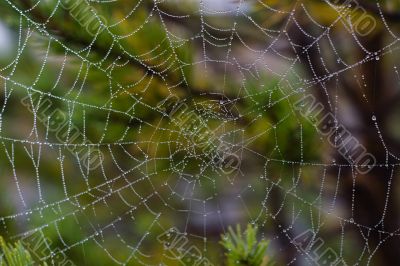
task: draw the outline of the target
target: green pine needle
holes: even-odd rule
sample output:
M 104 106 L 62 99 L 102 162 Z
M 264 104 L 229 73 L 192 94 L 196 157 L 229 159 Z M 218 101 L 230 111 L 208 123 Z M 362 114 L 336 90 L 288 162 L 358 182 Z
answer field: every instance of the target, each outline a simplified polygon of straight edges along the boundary
M 245 232 L 243 233 L 239 224 L 236 227 L 236 233 L 230 226 L 227 234 L 222 236 L 222 241 L 220 242 L 226 250 L 226 266 L 267 266 L 273 264 L 265 254 L 269 244 L 269 242 L 265 240 L 257 241 L 257 228 L 249 224 Z
M 0 266 L 23 266 L 34 265 L 34 262 L 30 254 L 23 246 L 20 241 L 14 244 L 15 245 L 7 244 L 4 240 L 0 235 Z

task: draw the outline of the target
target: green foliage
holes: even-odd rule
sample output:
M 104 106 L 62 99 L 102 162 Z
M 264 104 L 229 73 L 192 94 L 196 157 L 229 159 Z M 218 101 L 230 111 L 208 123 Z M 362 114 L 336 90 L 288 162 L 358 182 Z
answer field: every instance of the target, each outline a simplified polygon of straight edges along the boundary
M 263 266 L 272 265 L 272 263 L 269 259 L 265 254 L 269 244 L 268 242 L 264 240 L 258 241 L 256 235 L 257 237 L 257 228 L 249 224 L 245 232 L 242 232 L 240 225 L 236 226 L 236 233 L 230 226 L 227 234 L 222 236 L 222 241 L 220 242 L 227 251 L 226 254 L 226 265 L 231 266 L 237 265 L 250 266 Z
M 15 243 L 14 245 L 8 244 L 4 241 L 4 240 L 0 235 L 0 247 L 1 251 L 0 262 L 0 266 L 21 266 L 34 265 L 34 261 L 29 253 L 23 246 L 20 242 Z

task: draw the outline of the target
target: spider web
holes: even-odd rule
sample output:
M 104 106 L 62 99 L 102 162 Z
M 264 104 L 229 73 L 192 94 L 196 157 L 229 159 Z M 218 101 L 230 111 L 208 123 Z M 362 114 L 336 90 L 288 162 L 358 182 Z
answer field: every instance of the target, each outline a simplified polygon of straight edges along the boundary
M 183 3 L 179 1 L 150 2 L 82 1 L 86 11 L 79 16 L 60 1 L 15 1 L 3 0 L 1 7 L 5 14 L 2 23 L 12 41 L 8 46 L 12 56 L 3 60 L 0 70 L 2 97 L 0 121 L 2 206 L 2 235 L 32 245 L 32 239 L 43 238 L 47 252 L 35 253 L 38 260 L 64 265 L 65 259 L 81 257 L 82 261 L 67 262 L 78 265 L 97 257 L 104 261 L 104 265 L 176 265 L 178 259 L 183 259 L 185 265 L 217 264 L 223 259 L 217 242 L 230 225 L 251 223 L 257 225 L 262 237 L 271 240 L 272 253 L 286 264 L 329 265 L 330 258 L 320 260 L 328 249 L 341 264 L 374 264 L 375 255 L 399 237 L 398 224 L 393 225 L 391 205 L 395 200 L 393 184 L 399 159 L 385 143 L 379 116 L 372 109 L 367 131 L 377 137 L 376 149 L 371 151 L 378 161 L 374 164 L 363 165 L 339 155 L 314 123 L 300 113 L 295 103 L 308 95 L 319 94 L 327 113 L 334 114 L 336 126 L 345 125 L 362 144 L 362 134 L 351 129 L 357 118 L 347 114 L 355 107 L 346 102 L 344 82 L 354 82 L 363 93 L 355 96 L 362 104 L 373 104 L 378 93 L 367 94 L 368 78 L 360 70 L 364 65 L 388 59 L 390 78 L 396 88 L 399 79 L 396 63 L 399 36 L 389 25 L 379 5 L 378 27 L 383 27 L 386 42 L 376 51 L 365 47 L 362 39 L 331 3 L 318 3 L 320 8 L 336 15 L 329 21 L 324 21 L 308 2 L 297 2 L 269 4 L 264 1 L 204 1 Z M 364 166 L 378 172 L 385 199 L 374 206 L 380 214 L 376 221 L 360 219 L 360 185 L 372 175 L 358 170 Z M 297 239 L 309 231 L 318 249 L 299 245 Z M 82 26 L 81 15 L 91 19 L 93 27 Z M 176 235 L 180 236 L 184 244 L 169 243 Z

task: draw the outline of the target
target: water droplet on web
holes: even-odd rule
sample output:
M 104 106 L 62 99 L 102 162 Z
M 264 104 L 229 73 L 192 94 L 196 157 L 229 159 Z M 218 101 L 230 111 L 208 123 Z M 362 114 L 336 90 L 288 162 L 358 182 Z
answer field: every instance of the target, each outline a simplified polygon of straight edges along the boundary
M 373 122 L 374 121 L 376 121 L 376 116 L 374 114 L 372 117 Z

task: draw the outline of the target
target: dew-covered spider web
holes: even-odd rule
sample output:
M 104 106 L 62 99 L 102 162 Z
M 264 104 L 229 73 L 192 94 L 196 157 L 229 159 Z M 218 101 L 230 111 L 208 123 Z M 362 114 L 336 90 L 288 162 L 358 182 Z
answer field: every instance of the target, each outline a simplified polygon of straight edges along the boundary
M 200 0 L 136 1 L 2 0 L 0 6 L 0 188 L 0 234 L 9 241 L 22 241 L 37 262 L 46 262 L 51 265 L 222 265 L 224 251 L 219 242 L 229 226 L 252 224 L 258 228 L 259 238 L 271 241 L 266 258 L 280 265 L 395 265 L 400 240 L 397 183 L 400 143 L 397 123 L 400 76 L 397 68 L 400 29 L 390 5 L 349 1 L 344 4 L 319 1 L 250 1 Z M 364 17 L 371 20 L 363 24 L 353 22 Z

